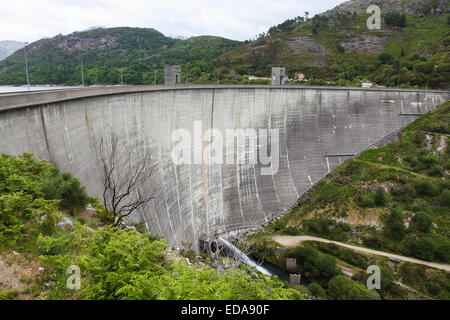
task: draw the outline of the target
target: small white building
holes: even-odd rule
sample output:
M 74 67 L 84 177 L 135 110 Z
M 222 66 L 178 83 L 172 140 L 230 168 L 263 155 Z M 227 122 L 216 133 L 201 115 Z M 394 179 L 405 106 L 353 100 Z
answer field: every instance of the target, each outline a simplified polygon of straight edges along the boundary
M 285 83 L 286 79 L 286 77 L 285 68 L 279 67 L 272 67 L 272 85 L 282 85 Z
M 165 84 L 168 85 L 173 85 L 180 84 L 181 82 L 181 67 L 176 65 L 168 65 L 164 66 L 164 76 Z

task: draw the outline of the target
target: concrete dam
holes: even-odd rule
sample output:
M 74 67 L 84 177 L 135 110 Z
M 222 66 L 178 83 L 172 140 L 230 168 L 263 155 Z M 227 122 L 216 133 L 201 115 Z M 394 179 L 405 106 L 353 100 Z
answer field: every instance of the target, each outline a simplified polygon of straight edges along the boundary
M 445 91 L 308 87 L 291 87 L 211 85 L 180 86 L 154 86 L 109 87 L 8 94 L 0 94 L 0 152 L 15 155 L 25 152 L 31 152 L 50 161 L 63 171 L 68 171 L 80 179 L 90 194 L 101 197 L 103 189 L 102 170 L 97 155 L 95 139 L 113 134 L 123 143 L 151 154 L 155 161 L 155 169 L 150 185 L 144 185 L 139 193 L 145 195 L 149 187 L 156 186 L 160 192 L 156 198 L 135 211 L 129 220 L 143 223 L 149 231 L 164 237 L 174 247 L 190 242 L 197 250 L 199 237 L 217 235 L 226 238 L 262 225 L 290 209 L 304 193 L 340 164 L 364 150 L 389 141 L 398 130 L 449 99 L 450 93 Z M 205 163 L 203 153 L 209 145 L 200 137 L 200 144 L 193 142 L 187 151 L 193 157 L 201 160 L 190 164 L 174 162 L 172 151 L 177 142 L 173 140 L 173 133 L 180 129 L 192 133 L 194 141 L 196 128 L 203 135 L 231 130 L 235 130 L 236 145 L 224 151 L 223 157 L 228 159 L 247 158 L 251 152 L 249 140 L 244 133 L 251 129 L 258 133 L 269 133 L 269 142 L 258 139 L 257 147 L 267 144 L 272 163 L 256 161 Z M 270 138 L 271 132 L 277 133 L 277 149 Z

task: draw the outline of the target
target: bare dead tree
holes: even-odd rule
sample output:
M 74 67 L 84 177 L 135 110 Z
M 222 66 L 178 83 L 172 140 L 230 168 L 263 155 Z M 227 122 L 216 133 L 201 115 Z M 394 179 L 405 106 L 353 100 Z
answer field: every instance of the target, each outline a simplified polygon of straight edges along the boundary
M 115 226 L 119 226 L 123 219 L 129 216 L 141 206 L 155 199 L 157 195 L 156 188 L 150 185 L 150 180 L 154 171 L 154 163 L 151 154 L 147 153 L 141 148 L 133 149 L 129 146 L 125 145 L 119 145 L 119 140 L 115 134 L 111 134 L 107 139 L 100 137 L 95 139 L 98 157 L 101 165 L 103 177 L 103 202 L 106 209 L 114 215 L 114 222 Z

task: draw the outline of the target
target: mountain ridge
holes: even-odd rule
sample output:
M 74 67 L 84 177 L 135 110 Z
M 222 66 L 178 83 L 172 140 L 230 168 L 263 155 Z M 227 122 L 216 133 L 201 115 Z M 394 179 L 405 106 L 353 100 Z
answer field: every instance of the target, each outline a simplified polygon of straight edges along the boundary
M 450 35 L 449 31 L 450 19 L 449 0 L 350 0 L 312 18 L 297 17 L 283 22 L 260 35 L 256 40 L 241 42 L 213 36 L 192 37 L 184 40 L 167 37 L 155 29 L 122 27 L 112 28 L 101 28 L 43 39 L 28 45 L 31 83 L 78 85 L 81 80 L 81 54 L 84 62 L 86 84 L 120 84 L 122 72 L 127 84 L 154 84 L 153 70 L 157 69 L 156 76 L 157 83 L 162 83 L 164 64 L 177 64 L 182 66 L 182 80 L 197 83 L 249 83 L 248 75 L 264 78 L 270 76 L 272 66 L 285 66 L 289 77 L 293 79 L 295 74 L 299 74 L 309 81 L 302 84 L 360 86 L 363 81 L 370 81 L 386 87 L 425 88 L 448 88 L 450 76 Z M 0 84 L 24 84 L 26 80 L 23 63 L 23 51 L 19 51 L 0 63 Z M 382 30 L 368 30 L 366 22 L 369 16 L 366 12 L 369 2 L 382 7 Z M 251 83 L 267 83 L 267 80 L 250 80 Z
M 21 49 L 24 45 L 24 44 L 25 43 L 16 41 L 10 40 L 6 40 L 4 41 L 0 41 L 0 61 L 6 58 L 12 54 L 17 50 Z

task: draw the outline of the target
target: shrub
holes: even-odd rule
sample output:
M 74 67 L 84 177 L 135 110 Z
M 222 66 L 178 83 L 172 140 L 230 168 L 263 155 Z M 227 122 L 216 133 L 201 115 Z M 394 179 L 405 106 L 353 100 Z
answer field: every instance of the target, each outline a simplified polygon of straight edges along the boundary
M 396 201 L 403 202 L 408 204 L 411 203 L 415 195 L 415 190 L 414 186 L 408 183 L 401 188 L 394 189 L 391 193 Z
M 386 193 L 383 188 L 379 188 L 376 193 L 374 197 L 374 202 L 377 206 L 381 207 L 386 205 L 387 201 L 387 198 Z
M 297 228 L 293 227 L 286 227 L 284 231 L 284 234 L 289 235 L 290 235 L 294 236 L 299 234 L 299 230 Z
M 381 53 L 378 57 L 379 61 L 380 59 L 381 64 L 387 64 L 391 65 L 393 64 L 395 60 L 394 58 L 391 54 L 387 53 Z
M 298 246 L 288 252 L 288 257 L 295 257 L 300 265 L 301 264 L 305 272 L 306 271 L 311 272 L 312 276 L 316 278 L 320 278 L 328 280 L 336 275 L 341 273 L 339 269 L 336 264 L 336 260 L 332 257 L 324 255 L 321 255 L 317 249 L 307 244 L 303 246 Z
M 10 300 L 16 298 L 19 294 L 20 293 L 16 290 L 8 290 L 0 292 L 0 300 Z
M 44 236 L 40 233 L 36 241 L 36 246 L 40 254 L 45 255 L 58 255 L 62 254 L 67 251 L 70 244 L 73 240 L 73 235 L 70 234 L 57 237 Z
M 368 290 L 363 284 L 356 282 L 343 275 L 339 275 L 331 279 L 328 284 L 328 295 L 330 299 L 341 300 L 366 300 L 377 299 L 379 295 L 375 295 Z
M 428 180 L 417 179 L 414 183 L 415 183 L 414 187 L 418 195 L 427 196 L 436 196 L 440 194 L 439 186 L 435 183 Z
M 435 164 L 430 168 L 429 173 L 430 175 L 435 176 L 441 177 L 444 176 L 444 170 L 442 166 Z
M 50 200 L 56 199 L 61 200 L 60 205 L 61 209 L 65 209 L 72 213 L 75 211 L 83 209 L 86 207 L 88 201 L 88 197 L 79 180 L 75 178 L 69 173 L 60 174 L 58 169 L 53 167 L 44 173 L 41 178 L 41 191 L 45 194 L 45 199 Z
M 416 213 L 413 220 L 414 222 L 415 227 L 420 231 L 425 233 L 429 233 L 431 231 L 432 225 L 432 217 L 428 214 L 423 212 L 419 212 L 417 213 Z
M 398 207 L 394 207 L 391 211 L 386 220 L 386 230 L 391 238 L 398 241 L 402 240 L 405 236 L 406 232 L 406 229 L 404 223 L 403 214 L 400 208 Z
M 92 280 L 84 290 L 85 297 L 89 299 L 196 299 L 292 299 L 302 298 L 296 290 L 285 288 L 283 283 L 264 277 L 257 279 L 240 271 L 232 271 L 222 274 L 214 270 L 190 268 L 178 262 L 168 264 L 162 251 L 167 245 L 162 240 L 152 241 L 145 235 L 140 235 L 134 232 L 120 231 L 114 228 L 106 227 L 96 233 L 90 247 L 90 253 L 86 260 L 85 269 Z
M 416 240 L 409 240 L 406 246 L 410 251 L 412 256 L 425 260 L 432 261 L 434 260 L 437 249 L 437 245 L 436 244 L 431 238 L 426 237 Z
M 384 19 L 385 23 L 392 26 L 398 27 L 402 27 L 402 28 L 406 26 L 406 15 L 395 12 L 390 12 L 385 14 Z
M 375 200 L 370 197 L 363 197 L 360 202 L 361 207 L 371 208 L 375 207 Z
M 442 206 L 450 206 L 450 190 L 444 190 L 441 195 L 440 198 L 440 202 Z

